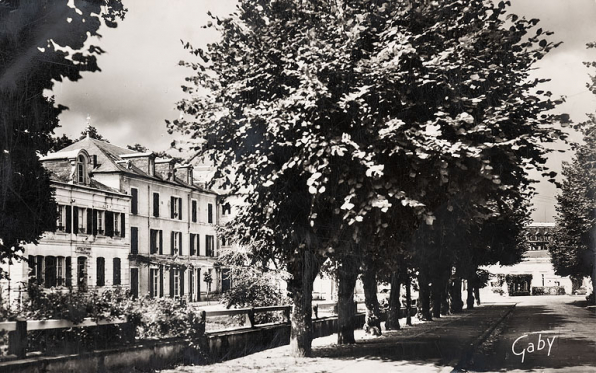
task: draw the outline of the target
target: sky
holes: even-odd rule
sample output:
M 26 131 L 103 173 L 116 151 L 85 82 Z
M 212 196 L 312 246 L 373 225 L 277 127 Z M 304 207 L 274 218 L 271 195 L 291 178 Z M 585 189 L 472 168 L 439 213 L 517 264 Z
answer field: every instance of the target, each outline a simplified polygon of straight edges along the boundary
M 217 40 L 217 34 L 210 29 L 200 28 L 209 21 L 207 10 L 218 16 L 225 16 L 235 10 L 235 0 L 123 0 L 128 12 L 124 21 L 120 22 L 116 29 L 100 28 L 101 39 L 91 40 L 92 44 L 100 46 L 107 52 L 97 58 L 102 72 L 83 74 L 83 79 L 76 82 L 57 83 L 53 90 L 57 102 L 70 108 L 59 117 L 61 126 L 55 133 L 77 138 L 88 122 L 112 143 L 122 146 L 139 143 L 154 151 L 167 150 L 174 138 L 167 134 L 165 120 L 179 118 L 176 103 L 185 97 L 180 87 L 184 83 L 184 78 L 192 74 L 192 70 L 179 66 L 179 61 L 192 58 L 182 46 L 181 39 L 197 48 Z M 588 112 L 596 112 L 596 97 L 586 89 L 590 71 L 581 62 L 596 61 L 596 49 L 586 49 L 586 43 L 596 40 L 596 0 L 512 0 L 511 12 L 527 18 L 539 18 L 541 28 L 555 32 L 550 40 L 564 42 L 540 61 L 533 73 L 535 77 L 552 79 L 543 87 L 557 96 L 566 96 L 566 102 L 557 108 L 557 112 L 570 114 L 573 121 L 577 123 L 584 121 Z M 534 221 L 553 221 L 557 190 L 554 184 L 541 180 L 536 186 L 539 194 L 532 200 L 535 207 L 532 217 Z M 556 151 L 549 155 L 547 166 L 560 174 L 562 161 L 571 161 L 573 152 L 560 153 Z M 553 144 L 555 149 L 567 150 L 563 144 Z M 580 136 L 572 133 L 572 139 L 579 140 Z M 538 179 L 540 175 L 531 175 Z

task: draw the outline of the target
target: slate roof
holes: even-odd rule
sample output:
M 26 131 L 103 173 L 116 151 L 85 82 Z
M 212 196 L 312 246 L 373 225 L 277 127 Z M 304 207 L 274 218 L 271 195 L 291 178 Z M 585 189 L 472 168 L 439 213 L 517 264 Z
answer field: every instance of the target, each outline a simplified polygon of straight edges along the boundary
M 88 137 L 86 137 L 55 153 L 48 155 L 48 157 L 55 158 L 59 158 L 61 154 L 69 154 L 80 149 L 85 149 L 89 155 L 97 157 L 97 166 L 93 168 L 93 173 L 103 173 L 120 172 L 152 179 L 167 183 L 193 188 L 200 191 L 213 194 L 218 194 L 214 191 L 195 184 L 191 185 L 176 176 L 173 180 L 167 180 L 158 175 L 152 176 L 139 168 L 133 164 L 126 162 L 127 159 L 120 158 L 123 155 L 130 155 L 137 154 L 139 156 L 146 153 L 141 153 L 106 142 Z

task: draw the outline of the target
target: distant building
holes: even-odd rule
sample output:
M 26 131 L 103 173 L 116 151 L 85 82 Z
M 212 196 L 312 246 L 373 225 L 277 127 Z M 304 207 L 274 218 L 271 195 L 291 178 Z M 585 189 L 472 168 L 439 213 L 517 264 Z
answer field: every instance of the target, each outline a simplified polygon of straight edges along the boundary
M 532 223 L 527 227 L 526 232 L 528 250 L 524 255 L 522 262 L 512 266 L 504 266 L 494 265 L 486 268 L 489 272 L 497 276 L 490 281 L 493 288 L 500 287 L 510 295 L 529 295 L 541 291 L 551 292 L 555 293 L 558 287 L 564 288 L 566 294 L 572 294 L 572 283 L 569 277 L 563 277 L 556 275 L 547 249 L 552 242 L 555 223 Z M 509 284 L 502 283 L 508 274 L 510 278 L 515 278 L 517 279 Z M 536 290 L 535 288 L 546 289 L 544 290 Z
M 118 190 L 107 186 L 94 179 L 91 173 L 91 155 L 81 145 L 64 152 L 51 154 L 41 159 L 43 166 L 50 171 L 51 184 L 55 191 L 58 214 L 55 231 L 45 232 L 37 245 L 29 244 L 25 246 L 24 256 L 29 261 L 20 261 L 4 266 L 11 279 L 0 282 L 3 299 L 18 300 L 24 295 L 28 281 L 33 281 L 46 288 L 63 289 L 73 288 L 79 290 L 110 288 L 116 286 L 129 287 L 129 277 L 127 272 L 129 265 L 130 239 L 128 232 L 128 218 L 131 197 Z

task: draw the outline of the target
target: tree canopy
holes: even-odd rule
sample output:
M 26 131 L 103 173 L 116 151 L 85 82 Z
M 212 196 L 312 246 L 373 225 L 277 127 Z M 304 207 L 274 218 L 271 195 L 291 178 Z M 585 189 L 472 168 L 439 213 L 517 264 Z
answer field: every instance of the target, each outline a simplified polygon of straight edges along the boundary
M 0 259 L 4 261 L 18 255 L 22 243 L 36 242 L 43 231 L 52 228 L 55 222 L 56 210 L 48 176 L 38 160 L 38 154 L 45 154 L 52 146 L 51 134 L 58 125 L 58 116 L 66 107 L 55 104 L 53 97 L 45 95 L 45 91 L 52 89 L 54 82 L 66 79 L 75 81 L 81 78 L 81 72 L 99 72 L 96 57 L 105 52 L 99 47 L 91 44 L 84 51 L 88 37 L 99 36 L 98 31 L 102 22 L 109 27 L 115 27 L 117 19 L 123 19 L 126 11 L 119 0 L 88 0 L 75 2 L 76 7 L 70 7 L 67 0 L 52 1 L 4 1 L 0 3 L 0 126 L 2 133 L 0 140 Z
M 507 2 L 495 4 L 478 0 L 413 3 L 384 1 L 263 1 L 240 1 L 237 12 L 225 19 L 214 18 L 208 25 L 221 33 L 221 40 L 203 49 L 185 45 L 198 58 L 184 64 L 196 71 L 183 88 L 191 96 L 179 103 L 178 108 L 190 115 L 168 124 L 171 131 L 178 130 L 189 136 L 191 148 L 217 165 L 216 179 L 232 185 L 235 190 L 246 189 L 246 204 L 229 229 L 233 238 L 243 244 L 266 243 L 253 246 L 258 250 L 267 250 L 289 267 L 294 278 L 307 268 L 304 253 L 320 259 L 336 256 L 340 263 L 362 248 L 362 240 L 373 235 L 386 238 L 380 252 L 389 257 L 386 244 L 394 241 L 394 250 L 402 250 L 411 243 L 419 226 L 432 226 L 441 210 L 448 218 L 456 200 L 465 199 L 473 214 L 466 217 L 480 223 L 492 216 L 506 216 L 500 206 L 518 200 L 532 190 L 526 170 L 532 166 L 542 171 L 546 153 L 540 143 L 556 140 L 563 135 L 550 126 L 555 118 L 544 113 L 557 104 L 550 99 L 551 93 L 537 89 L 542 81 L 528 79 L 533 64 L 556 46 L 537 25 L 538 21 L 506 14 Z M 366 250 L 376 250 L 378 246 L 366 245 Z

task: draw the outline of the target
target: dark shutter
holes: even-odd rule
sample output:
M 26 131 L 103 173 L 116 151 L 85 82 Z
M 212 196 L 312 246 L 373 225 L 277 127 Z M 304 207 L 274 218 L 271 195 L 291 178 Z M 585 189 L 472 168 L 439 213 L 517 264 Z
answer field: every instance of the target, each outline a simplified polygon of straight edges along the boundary
M 113 258 L 113 285 L 121 285 L 121 262 L 120 258 Z
M 183 216 L 182 199 L 183 198 L 178 198 L 178 202 L 179 206 L 178 211 L 179 211 L 178 215 L 178 219 L 181 220 L 182 220 Z
M 125 220 L 126 216 L 123 212 L 121 215 L 120 213 L 121 221 L 121 226 L 120 233 L 122 238 L 126 237 L 125 236 L 126 228 L 126 222 Z
M 97 276 L 96 281 L 97 279 L 96 285 L 99 286 L 104 286 L 105 284 L 105 258 L 101 257 L 97 257 Z
M 132 188 L 131 191 L 131 197 L 132 195 L 131 204 L 131 213 L 136 215 L 137 213 L 138 215 L 138 191 L 136 188 Z
M 93 232 L 93 210 L 88 208 L 86 213 L 87 217 L 86 232 L 88 234 L 92 234 Z
M 155 297 L 156 293 L 155 295 L 153 291 L 154 289 L 154 274 L 157 269 L 150 269 L 149 272 L 149 293 L 150 297 Z
M 176 198 L 172 196 L 171 199 L 170 203 L 171 211 L 171 218 L 174 219 L 175 217 L 175 208 Z
M 131 227 L 131 253 L 134 254 L 138 254 L 138 228 L 136 227 Z M 153 246 L 153 241 L 149 244 Z M 151 250 L 151 253 L 153 253 L 153 250 Z
M 66 216 L 65 229 L 66 233 L 71 233 L 72 231 L 72 210 L 71 206 L 65 206 L 66 212 Z
M 197 201 L 192 201 L 192 222 L 197 222 Z
M 170 272 L 170 282 L 169 286 L 170 292 L 170 297 L 174 297 L 174 273 L 175 269 L 173 268 L 171 268 L 169 272 Z
M 130 270 L 130 274 L 131 294 L 134 300 L 138 298 L 138 283 L 139 279 L 138 272 L 138 268 L 131 268 Z
M 113 212 L 109 211 L 105 211 L 105 232 L 106 236 L 113 237 L 114 233 L 114 216 Z
M 65 284 L 68 287 L 72 287 L 72 258 L 70 257 L 66 257 L 65 260 L 65 275 L 66 279 Z
M 79 225 L 78 224 L 78 207 L 74 206 L 72 211 L 73 213 L 73 227 L 72 231 L 76 234 L 79 233 L 78 230 Z
M 196 234 L 196 256 L 200 256 L 200 235 L 198 234 Z
M 174 238 L 175 232 L 171 232 L 171 253 L 169 254 L 174 255 Z
M 160 297 L 163 297 L 164 293 L 163 284 L 163 266 L 160 266 L 159 273 L 159 285 Z
M 179 245 L 178 250 L 178 255 L 183 255 L 183 239 L 182 241 L 183 236 L 181 232 L 178 232 L 178 241 Z
M 156 235 L 156 231 L 154 230 L 150 230 L 150 254 L 154 254 L 157 250 L 156 249 L 156 241 L 157 243 Z
M 212 204 L 208 204 L 208 222 L 209 224 L 213 223 L 213 206 Z
M 93 235 L 97 235 L 98 233 L 98 211 L 94 209 L 93 212 Z
M 201 283 L 201 270 L 199 267 L 197 270 L 196 282 L 197 282 L 196 292 L 197 296 L 195 300 L 200 301 Z
M 190 232 L 189 252 L 190 256 L 195 255 L 195 249 L 194 245 L 195 235 L 191 233 Z
M 185 288 L 184 285 L 185 281 L 184 280 L 185 270 L 186 269 L 182 268 L 180 270 L 180 295 L 181 297 L 184 296 L 184 292 Z
M 163 255 L 163 231 L 161 230 L 158 231 L 159 237 L 159 254 L 162 255 Z
M 157 193 L 153 193 L 153 216 L 155 217 L 159 217 L 159 194 Z

